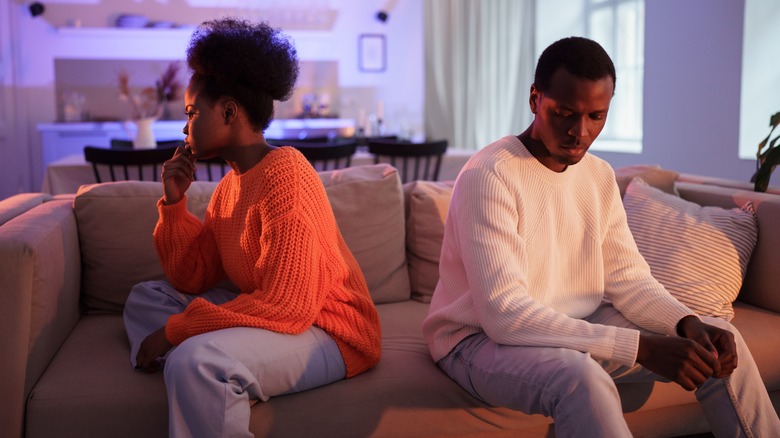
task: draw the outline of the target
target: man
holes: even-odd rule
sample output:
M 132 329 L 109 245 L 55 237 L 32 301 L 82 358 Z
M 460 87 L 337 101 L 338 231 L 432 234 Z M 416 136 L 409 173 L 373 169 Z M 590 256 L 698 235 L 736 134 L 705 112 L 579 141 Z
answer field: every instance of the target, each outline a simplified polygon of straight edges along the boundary
M 586 152 L 605 124 L 616 80 L 614 64 L 600 45 L 586 38 L 570 37 L 550 45 L 539 59 L 529 101 L 535 120 L 522 134 L 500 139 L 475 154 L 461 172 L 455 185 L 446 223 L 440 265 L 440 277 L 423 330 L 432 355 L 444 372 L 477 398 L 493 405 L 554 417 L 556 436 L 630 436 L 614 381 L 670 380 L 689 390 L 694 390 L 714 431 L 725 436 L 770 436 L 780 425 L 751 356 L 735 328 L 726 321 L 700 317 L 676 300 L 653 278 L 630 233 L 613 172 L 607 163 Z

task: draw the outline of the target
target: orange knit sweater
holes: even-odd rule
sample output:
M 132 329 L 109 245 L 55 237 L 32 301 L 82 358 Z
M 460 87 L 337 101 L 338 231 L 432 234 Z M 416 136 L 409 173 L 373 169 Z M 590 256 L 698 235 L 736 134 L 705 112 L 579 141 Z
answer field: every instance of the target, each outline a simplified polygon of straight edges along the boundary
M 256 166 L 243 174 L 229 172 L 215 189 L 203 222 L 186 210 L 186 198 L 172 206 L 158 203 L 159 219 L 154 232 L 154 241 L 165 272 L 176 290 L 192 294 L 202 293 L 227 276 L 242 292 L 229 303 L 215 305 L 201 299 L 194 299 L 184 312 L 170 317 L 165 328 L 168 340 L 175 345 L 194 335 L 236 326 L 253 327 L 289 334 L 301 333 L 313 325 L 321 328 L 335 340 L 344 359 L 348 378 L 374 367 L 380 357 L 380 329 L 378 316 L 359 266 L 342 238 L 320 178 L 299 151 L 289 147 L 282 147 L 272 151 Z

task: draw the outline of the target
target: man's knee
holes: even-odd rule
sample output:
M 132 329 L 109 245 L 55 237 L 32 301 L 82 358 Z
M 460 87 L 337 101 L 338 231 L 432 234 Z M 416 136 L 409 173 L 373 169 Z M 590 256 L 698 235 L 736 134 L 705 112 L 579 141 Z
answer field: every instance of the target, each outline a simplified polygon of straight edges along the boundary
M 618 396 L 616 387 L 611 377 L 589 354 L 569 350 L 557 364 L 551 376 L 550 385 L 559 388 L 557 392 L 563 396 L 570 396 L 576 393 L 591 394 L 601 394 Z

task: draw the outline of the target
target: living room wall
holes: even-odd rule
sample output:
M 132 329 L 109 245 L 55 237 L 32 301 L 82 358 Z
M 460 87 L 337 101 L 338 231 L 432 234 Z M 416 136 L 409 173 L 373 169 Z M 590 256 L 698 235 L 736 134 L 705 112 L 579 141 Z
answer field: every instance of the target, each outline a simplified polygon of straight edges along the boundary
M 644 148 L 641 154 L 597 152 L 615 167 L 640 163 L 649 163 L 680 171 L 747 181 L 754 171 L 754 160 L 738 159 L 739 118 L 744 8 L 746 0 L 650 0 L 646 2 L 644 136 Z M 18 48 L 19 37 L 35 32 L 50 33 L 45 29 L 35 30 L 40 24 L 26 15 L 26 4 L 12 0 L 0 0 L 0 100 L 4 107 L 0 109 L 0 152 L 5 157 L 0 166 L 0 199 L 22 190 L 32 190 L 40 184 L 40 175 L 30 176 L 38 152 L 30 149 L 38 148 L 34 123 L 27 124 L 21 121 L 26 114 L 38 114 L 42 105 L 51 106 L 44 121 L 50 121 L 54 116 L 55 99 L 52 85 L 30 83 L 22 90 L 9 88 L 9 80 L 26 81 L 25 72 L 19 72 L 10 55 L 13 51 L 21 58 L 32 57 L 38 48 L 34 44 Z M 387 29 L 408 39 L 412 26 L 398 26 L 397 15 L 392 15 Z M 405 59 L 405 47 L 392 44 L 390 50 L 401 59 Z M 394 93 L 390 86 L 386 94 L 400 101 L 410 97 L 404 93 Z M 388 2 L 379 1 L 360 8 L 368 12 L 379 8 Z M 381 82 L 378 78 L 362 76 L 367 87 Z M 405 11 L 410 2 L 398 2 L 395 13 Z M 422 68 L 415 62 L 405 64 L 402 70 Z M 372 32 L 377 23 L 359 25 Z M 422 26 L 422 19 L 418 18 L 414 26 Z M 11 15 L 17 15 L 17 20 L 8 21 Z M 767 133 L 756 133 L 758 139 Z
M 675 171 L 748 181 L 755 169 L 755 161 L 738 159 L 740 96 L 744 6 L 745 0 L 647 0 L 646 5 L 644 123 L 644 141 L 642 154 L 595 153 L 608 160 L 614 167 L 635 164 L 657 164 Z M 756 144 L 766 132 L 758 132 Z
M 422 131 L 423 105 L 423 62 L 422 3 L 417 0 L 378 0 L 359 2 L 351 0 L 281 0 L 258 2 L 208 0 L 165 2 L 54 0 L 43 2 L 46 10 L 41 16 L 31 17 L 28 2 L 24 0 L 0 0 L 0 116 L 4 116 L 0 129 L 0 151 L 6 159 L 0 162 L 0 200 L 21 191 L 39 191 L 43 177 L 42 150 L 37 124 L 56 122 L 59 118 L 57 112 L 61 97 L 56 94 L 55 59 L 113 60 L 171 60 L 179 54 L 183 60 L 187 39 L 187 27 L 201 21 L 203 5 L 218 5 L 215 15 L 247 15 L 251 18 L 266 19 L 255 12 L 257 7 L 274 8 L 285 11 L 309 5 L 326 7 L 330 13 L 325 26 L 310 28 L 301 23 L 291 32 L 302 61 L 334 61 L 338 63 L 339 97 L 339 115 L 352 119 L 363 108 L 367 114 L 375 112 L 381 100 L 387 125 L 403 123 L 416 133 Z M 117 16 L 139 6 L 157 21 L 150 8 L 177 7 L 175 14 L 168 14 L 186 27 L 179 29 L 117 30 L 112 28 Z M 360 68 L 358 49 L 360 35 L 378 34 L 386 36 L 386 62 L 384 71 L 370 71 Z M 376 12 L 388 8 L 389 18 L 385 23 L 376 19 Z M 155 35 L 167 34 L 157 40 Z

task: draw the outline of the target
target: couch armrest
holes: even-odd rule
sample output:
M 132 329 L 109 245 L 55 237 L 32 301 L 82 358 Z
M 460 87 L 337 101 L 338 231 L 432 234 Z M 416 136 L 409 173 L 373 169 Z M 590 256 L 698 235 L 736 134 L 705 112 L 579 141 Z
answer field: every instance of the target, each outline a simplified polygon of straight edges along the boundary
M 0 226 L 17 216 L 42 203 L 52 199 L 51 195 L 44 193 L 20 193 L 0 201 Z
M 71 203 L 66 201 L 51 201 L 35 207 L 0 226 L 0 302 L 0 358 L 0 389 L 2 408 L 0 412 L 0 428 L 5 436 L 21 436 L 26 398 L 56 352 L 79 319 L 80 259 L 76 222 Z
M 752 255 L 738 300 L 753 305 L 776 312 L 780 312 L 780 294 L 777 290 L 777 277 L 780 264 L 780 195 L 752 191 L 720 186 L 692 183 L 678 182 L 677 187 L 680 194 L 683 198 L 701 205 L 711 205 L 726 208 L 738 207 L 749 201 L 753 202 L 758 218 L 759 232 L 758 241 Z

